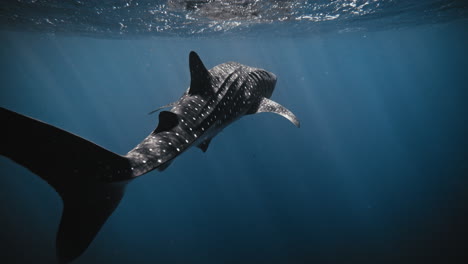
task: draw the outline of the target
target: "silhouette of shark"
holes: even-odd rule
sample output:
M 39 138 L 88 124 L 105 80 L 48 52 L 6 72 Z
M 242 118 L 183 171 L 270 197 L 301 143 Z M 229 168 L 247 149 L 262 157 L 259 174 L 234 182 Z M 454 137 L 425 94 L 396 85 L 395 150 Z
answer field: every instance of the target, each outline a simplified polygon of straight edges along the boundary
M 224 63 L 207 70 L 197 54 L 192 51 L 189 56 L 191 80 L 190 87 L 177 102 L 166 105 L 154 111 L 171 107 L 170 111 L 162 111 L 159 115 L 159 123 L 156 129 L 138 145 L 124 156 L 118 155 L 82 138 L 50 125 L 0 107 L 0 120 L 2 121 L 0 153 L 28 169 L 46 181 L 56 190 L 63 200 L 64 208 L 56 240 L 58 260 L 63 263 L 72 261 L 84 252 L 118 204 L 123 196 L 126 184 L 135 178 L 155 169 L 163 172 L 176 157 L 191 147 L 196 146 L 205 152 L 209 146 L 211 139 L 229 124 L 245 115 L 263 112 L 274 112 L 286 118 L 299 127 L 299 122 L 294 114 L 279 104 L 268 99 L 272 95 L 276 82 L 276 76 L 266 71 L 232 62 Z

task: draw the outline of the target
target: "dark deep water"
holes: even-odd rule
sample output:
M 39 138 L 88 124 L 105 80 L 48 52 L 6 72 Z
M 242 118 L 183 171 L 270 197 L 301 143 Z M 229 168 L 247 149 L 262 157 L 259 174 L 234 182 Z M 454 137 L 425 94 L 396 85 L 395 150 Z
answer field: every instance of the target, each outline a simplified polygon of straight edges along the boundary
M 157 126 L 157 115 L 146 115 L 149 111 L 177 99 L 189 85 L 188 52 L 195 49 L 209 68 L 223 62 L 234 61 L 266 69 L 278 75 L 278 82 L 272 98 L 293 111 L 301 121 L 301 128 L 297 129 L 281 117 L 271 114 L 261 114 L 245 117 L 226 129 L 214 139 L 206 153 L 193 148 L 180 157 L 164 172 L 152 172 L 133 181 L 128 187 L 124 199 L 88 249 L 75 263 L 466 263 L 468 244 L 468 117 L 467 113 L 468 87 L 468 24 L 466 18 L 447 22 L 414 24 L 410 26 L 367 30 L 338 30 L 317 34 L 283 37 L 211 37 L 198 39 L 187 37 L 150 36 L 135 38 L 84 37 L 79 34 L 53 34 L 46 32 L 16 31 L 11 28 L 0 31 L 0 106 L 31 116 L 72 132 L 115 152 L 125 154 Z M 37 176 L 2 156 L 0 162 L 0 263 L 55 263 L 55 236 L 63 204 L 56 192 Z M 53 167 L 54 161 L 40 156 Z

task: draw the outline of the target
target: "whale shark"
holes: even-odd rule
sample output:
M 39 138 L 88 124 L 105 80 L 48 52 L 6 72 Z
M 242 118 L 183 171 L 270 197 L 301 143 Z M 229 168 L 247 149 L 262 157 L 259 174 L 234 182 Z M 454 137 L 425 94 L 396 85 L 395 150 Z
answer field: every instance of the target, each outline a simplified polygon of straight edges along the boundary
M 189 53 L 190 86 L 177 101 L 163 106 L 152 112 L 159 112 L 159 122 L 156 128 L 134 148 L 124 155 L 119 155 L 78 136 L 51 125 L 4 108 L 0 108 L 0 119 L 3 124 L 0 134 L 0 154 L 25 167 L 51 185 L 60 196 L 63 202 L 63 211 L 56 238 L 57 257 L 60 263 L 68 263 L 80 256 L 88 247 L 103 225 L 116 208 L 124 194 L 125 188 L 130 181 L 153 170 L 164 171 L 178 156 L 192 147 L 197 147 L 206 153 L 212 139 L 227 126 L 243 116 L 264 112 L 271 112 L 281 115 L 298 127 L 300 123 L 293 113 L 278 103 L 270 100 L 277 80 L 274 74 L 262 69 L 251 67 L 235 62 L 229 62 L 218 65 L 208 71 L 198 55 L 193 51 Z

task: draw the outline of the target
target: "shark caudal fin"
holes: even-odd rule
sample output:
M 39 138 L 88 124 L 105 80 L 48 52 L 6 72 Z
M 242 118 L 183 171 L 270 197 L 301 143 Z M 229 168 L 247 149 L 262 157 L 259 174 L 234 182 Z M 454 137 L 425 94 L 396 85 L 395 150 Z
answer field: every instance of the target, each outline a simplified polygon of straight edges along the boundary
M 65 191 L 62 196 L 64 207 L 61 220 L 56 239 L 57 257 L 61 263 L 67 263 L 73 260 L 79 256 L 85 251 L 108 218 L 113 212 L 118 205 L 124 193 L 125 184 L 111 183 L 105 183 L 103 184 L 97 184 L 83 185 L 78 187 L 74 186 L 69 190 Z
M 96 145 L 91 142 L 70 133 L 47 124 L 0 107 L 0 121 L 2 125 L 0 132 L 0 153 L 33 172 L 49 183 L 60 195 L 64 204 L 62 217 L 57 236 L 57 256 L 61 262 L 69 262 L 82 254 L 89 245 L 107 219 L 118 205 L 123 195 L 126 180 L 131 178 L 130 162 L 125 158 Z

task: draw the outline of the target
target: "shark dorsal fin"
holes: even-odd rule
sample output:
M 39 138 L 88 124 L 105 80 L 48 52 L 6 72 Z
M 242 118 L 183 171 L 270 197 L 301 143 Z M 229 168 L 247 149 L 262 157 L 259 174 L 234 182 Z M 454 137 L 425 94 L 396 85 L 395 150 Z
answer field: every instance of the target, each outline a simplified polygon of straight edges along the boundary
M 168 131 L 173 128 L 179 124 L 179 119 L 177 115 L 175 113 L 167 111 L 161 111 L 159 115 L 159 122 L 158 126 L 154 131 L 153 133 L 157 133 L 165 131 Z
M 271 100 L 267 98 L 263 97 L 248 113 L 249 114 L 253 114 L 263 112 L 270 112 L 278 114 L 284 117 L 293 123 L 295 126 L 300 127 L 300 123 L 296 116 L 290 111 L 283 106 L 278 103 Z
M 191 95 L 202 94 L 208 90 L 206 89 L 211 89 L 211 76 L 210 74 L 199 57 L 198 54 L 191 50 L 189 57 L 189 65 L 190 69 L 191 79 L 190 87 L 188 93 Z
M 210 139 L 208 139 L 204 141 L 200 144 L 197 147 L 201 149 L 204 152 L 206 152 L 208 148 L 211 141 L 211 137 Z

